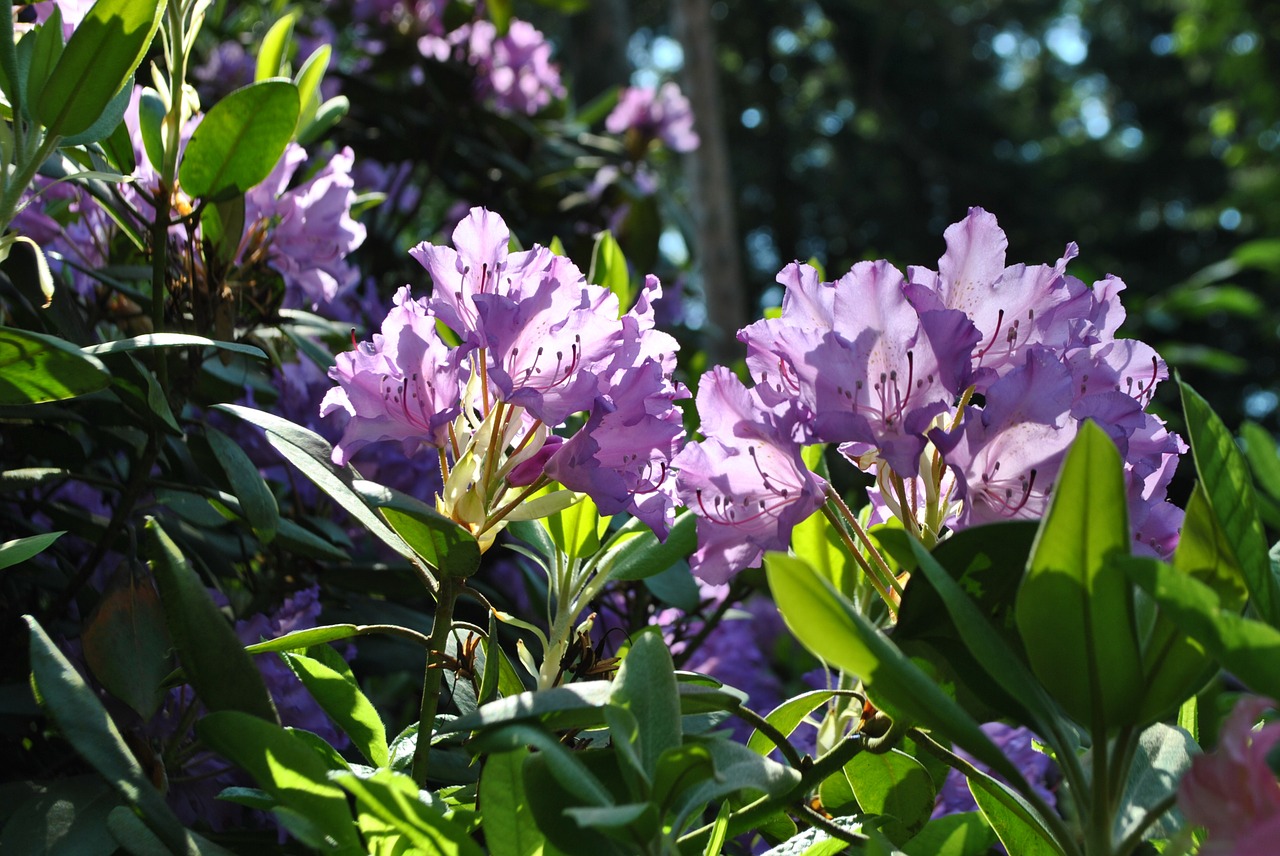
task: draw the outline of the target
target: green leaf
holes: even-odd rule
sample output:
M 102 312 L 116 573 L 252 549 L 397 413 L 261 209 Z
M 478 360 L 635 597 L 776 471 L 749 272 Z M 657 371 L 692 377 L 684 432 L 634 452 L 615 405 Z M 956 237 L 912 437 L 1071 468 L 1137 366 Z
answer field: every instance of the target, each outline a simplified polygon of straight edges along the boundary
M 1050 735 L 1058 716 L 1055 704 L 1018 655 L 990 624 L 977 605 L 943 567 L 914 539 L 912 546 L 921 576 L 929 583 L 941 599 L 964 647 L 1002 690 L 1031 713 L 1033 727 L 1039 734 Z
M 513 13 L 512 0 L 490 0 L 486 4 L 489 16 L 495 27 L 497 36 L 501 37 L 507 34 Z
M 314 118 L 321 102 L 320 85 L 329 66 L 332 48 L 329 44 L 322 44 L 310 55 L 294 78 L 299 91 L 300 106 L 299 125 L 304 126 Z
M 168 111 L 168 105 L 159 93 L 153 88 L 145 87 L 140 91 L 138 113 L 139 131 L 148 160 L 154 165 L 164 163 L 164 141 L 163 124 Z
M 164 612 L 155 589 L 149 580 L 126 568 L 120 571 L 100 600 L 85 625 L 81 639 L 85 659 L 96 679 L 114 696 L 124 702 L 147 721 L 156 711 L 162 699 L 162 683 L 171 670 L 170 641 L 165 624 Z
M 522 768 L 531 751 L 524 747 L 510 752 L 490 754 L 485 760 L 479 782 L 479 804 L 483 806 L 482 823 L 486 843 L 492 856 L 538 856 L 545 846 L 546 838 L 534 822 L 524 790 Z
M 260 541 L 265 545 L 274 541 L 279 521 L 279 511 L 275 497 L 260 474 L 258 469 L 238 443 L 214 427 L 205 425 L 205 435 L 234 493 L 240 501 L 242 512 Z
M 164 0 L 98 0 L 89 10 L 70 38 L 55 68 L 33 104 L 33 116 L 53 134 L 70 138 L 88 129 L 96 122 L 112 100 L 130 79 L 150 44 L 160 24 Z
M 973 719 L 824 579 L 799 558 L 772 552 L 765 557 L 765 567 L 770 587 L 786 624 L 801 643 L 821 659 L 862 679 L 880 708 L 896 720 L 915 722 L 937 731 L 1010 780 L 1026 785 L 1022 776 Z
M 625 312 L 630 307 L 634 297 L 627 262 L 618 243 L 610 232 L 605 231 L 598 234 L 593 249 L 588 281 L 605 287 L 617 297 L 621 310 Z
M 1233 610 L 1223 610 L 1218 596 L 1212 588 L 1187 574 L 1156 560 L 1134 558 L 1124 563 L 1123 570 L 1132 580 L 1154 598 L 1161 611 L 1203 646 L 1210 655 L 1258 694 L 1280 698 L 1280 671 L 1274 667 L 1280 660 L 1280 631 L 1265 623 L 1243 617 Z
M 109 163 L 122 175 L 129 175 L 135 171 L 137 163 L 128 127 L 121 121 L 106 138 L 101 140 L 100 144 Z
M 326 837 L 337 843 L 337 852 L 353 854 L 363 852 L 343 790 L 329 782 L 329 772 L 322 760 L 304 740 L 273 723 L 239 711 L 226 710 L 209 714 L 197 723 L 197 732 L 202 741 L 249 773 L 258 784 L 280 802 L 311 823 L 325 837 L 303 842 L 311 846 L 333 850 Z
M 1020 798 L 1001 783 L 984 776 L 968 778 L 969 788 L 979 808 L 1008 852 L 1026 856 L 1061 856 L 1064 852 L 1032 811 Z
M 64 149 L 102 141 L 111 136 L 115 130 L 123 126 L 123 119 L 130 103 L 133 89 L 133 78 L 131 74 L 124 84 L 107 105 L 97 120 L 84 131 L 61 139 L 60 147 Z M 128 172 L 118 176 L 89 171 L 80 174 L 83 179 L 94 178 L 110 181 L 127 181 Z
M 94 357 L 83 354 L 80 349 L 60 338 L 13 328 L 0 327 L 0 406 L 11 406 L 68 399 L 100 390 L 110 385 L 110 376 L 101 362 Z
M 170 856 L 171 852 L 164 844 L 146 825 L 139 817 L 126 807 L 118 806 L 107 815 L 105 826 L 116 843 L 132 856 Z
M 418 787 L 409 776 L 386 770 L 380 770 L 366 778 L 352 773 L 335 773 L 330 778 L 355 796 L 357 809 L 362 815 L 370 814 L 400 833 L 418 848 L 415 852 L 444 856 L 484 856 L 484 851 L 471 839 L 465 826 L 456 819 L 445 817 L 438 809 L 423 803 Z
M 392 488 L 362 480 L 352 482 L 353 489 L 368 503 L 377 507 L 390 526 L 397 532 L 423 561 L 448 576 L 466 577 L 478 570 L 481 554 L 478 543 L 468 530 L 446 517 L 424 502 Z
M 44 550 L 65 533 L 65 530 L 53 532 L 11 540 L 0 544 L 0 569 L 13 566 L 30 559 Z
M 117 847 L 106 828 L 106 819 L 112 810 L 121 805 L 121 798 L 115 789 L 93 774 L 55 780 L 16 805 L 6 805 L 5 812 L 9 817 L 0 836 L 0 852 L 19 854 L 45 854 L 49 856 L 82 856 L 89 854 L 109 856 Z
M 245 651 L 250 654 L 260 654 L 276 652 L 304 650 L 313 646 L 344 639 L 357 635 L 357 626 L 353 624 L 338 624 L 321 626 L 295 631 L 273 639 L 246 646 Z
M 59 8 L 55 5 L 45 22 L 35 28 L 35 41 L 30 66 L 27 72 L 27 99 L 33 102 L 35 94 L 30 90 L 34 87 L 38 91 L 48 80 L 64 49 L 62 16 Z
M 242 711 L 274 723 L 277 719 L 275 710 L 260 673 L 244 649 L 228 621 L 212 600 L 202 582 L 155 519 L 148 519 L 146 524 L 147 550 L 174 645 L 185 674 L 208 709 Z
M 571 752 L 552 733 L 542 726 L 522 723 L 509 723 L 485 731 L 472 738 L 471 745 L 473 751 L 494 753 L 512 751 L 524 746 L 535 748 L 561 786 L 583 802 L 596 806 L 606 806 L 613 803 L 612 795 L 596 776 L 584 765 L 578 753 Z
M 246 192 L 266 178 L 279 160 L 295 129 L 300 108 L 298 90 L 291 80 L 262 80 L 232 92 L 213 106 L 196 129 L 186 147 L 179 172 L 179 180 L 184 190 L 192 196 L 215 201 Z
M 848 596 L 852 596 L 854 586 L 860 572 L 836 530 L 825 514 L 812 514 L 792 529 L 791 550 L 830 580 L 835 588 Z
M 1156 723 L 1143 731 L 1138 740 L 1138 746 L 1129 770 L 1128 778 L 1117 816 L 1117 838 L 1123 840 L 1144 820 L 1154 806 L 1175 792 L 1185 773 L 1190 769 L 1192 756 L 1199 753 L 1199 748 L 1189 734 L 1183 730 L 1160 723 Z M 1146 833 L 1145 838 L 1168 838 L 1174 836 L 1185 824 L 1180 810 L 1174 808 L 1167 811 Z
M 843 767 L 858 803 L 864 813 L 893 817 L 906 830 L 915 830 L 927 821 L 933 809 L 937 789 L 921 762 L 896 749 L 885 753 L 860 752 Z
M 923 829 L 901 847 L 907 856 L 986 856 L 996 842 L 996 834 L 979 812 L 965 812 L 940 817 L 927 823 Z
M 544 521 L 554 543 L 569 560 L 590 558 L 599 548 L 601 536 L 606 529 L 610 518 L 600 516 L 595 502 L 585 494 L 580 501 L 545 518 Z
M 349 99 L 344 95 L 339 95 L 324 101 L 315 112 L 314 117 L 300 129 L 297 135 L 297 140 L 300 145 L 308 146 L 321 138 L 343 118 L 347 115 L 350 109 Z
M 76 670 L 52 642 L 34 618 L 25 615 L 30 631 L 31 665 L 33 679 L 41 699 L 54 723 L 83 759 L 120 793 L 126 801 L 140 809 L 151 827 L 175 854 L 194 854 L 197 848 L 190 835 L 149 780 L 100 701 Z
M 292 37 L 294 27 L 298 14 L 291 11 L 273 23 L 259 44 L 255 72 L 255 81 L 262 81 L 282 75 Z
M 759 755 L 742 745 L 729 740 L 710 739 L 701 744 L 710 754 L 714 767 L 714 776 L 697 780 L 692 787 L 680 789 L 680 798 L 676 801 L 674 816 L 667 816 L 676 831 L 683 830 L 687 822 L 695 818 L 707 804 L 721 798 L 736 795 L 766 795 L 774 797 L 789 793 L 802 781 L 800 772 Z
M 288 460 L 374 535 L 406 559 L 416 560 L 416 553 L 401 537 L 387 526 L 351 487 L 353 479 L 349 468 L 337 469 L 331 463 L 332 447 L 319 435 L 284 419 L 256 409 L 232 404 L 223 404 L 215 406 L 265 430 L 268 442 Z
M 764 719 L 788 738 L 809 714 L 838 694 L 829 690 L 812 690 L 791 698 L 774 708 Z M 762 755 L 768 755 L 775 747 L 774 742 L 761 731 L 753 730 L 747 742 L 747 747 Z
M 375 766 L 384 767 L 390 762 L 385 727 L 376 710 L 354 681 L 316 659 L 294 653 L 282 652 L 281 656 L 324 711 L 351 740 L 354 747 Z
M 211 347 L 230 352 L 242 354 L 266 361 L 267 355 L 259 348 L 238 343 L 209 339 L 201 336 L 173 333 L 152 333 L 131 338 L 87 346 L 80 349 L 82 353 L 94 356 L 115 354 L 145 348 L 190 347 Z
M 630 581 L 643 579 L 662 573 L 676 563 L 692 554 L 697 547 L 696 526 L 696 515 L 686 511 L 678 516 L 665 541 L 660 543 L 657 537 L 639 518 L 634 518 L 622 527 L 613 546 L 600 559 L 600 565 L 612 580 Z
M 619 668 L 613 683 L 611 702 L 627 710 L 635 717 L 638 727 L 638 751 L 644 771 L 652 781 L 659 755 L 681 744 L 680 703 L 671 655 L 659 632 L 655 629 L 638 634 Z
M 1280 626 L 1280 588 L 1273 574 L 1264 533 L 1256 511 L 1252 481 L 1247 464 L 1230 433 L 1205 400 L 1186 383 L 1181 383 L 1188 437 L 1196 464 L 1196 470 L 1210 505 L 1241 569 L 1258 614 L 1273 626 Z
M 1091 729 L 1100 741 L 1106 732 L 1135 723 L 1143 688 L 1142 662 L 1135 623 L 1132 587 L 1123 574 L 1108 564 L 1109 557 L 1129 555 L 1130 541 L 1122 460 L 1113 442 L 1098 425 L 1086 421 L 1066 456 L 1015 604 L 1015 618 L 1035 676 L 1073 719 Z
M 729 819 L 731 811 L 730 805 L 726 802 L 721 807 L 714 821 L 710 836 L 703 851 L 703 856 L 719 856 L 722 848 L 727 839 Z

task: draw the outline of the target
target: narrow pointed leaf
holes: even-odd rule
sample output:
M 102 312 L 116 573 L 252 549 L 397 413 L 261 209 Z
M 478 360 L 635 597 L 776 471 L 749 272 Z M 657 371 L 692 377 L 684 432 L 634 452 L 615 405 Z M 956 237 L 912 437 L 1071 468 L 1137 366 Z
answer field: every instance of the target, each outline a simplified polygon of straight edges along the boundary
M 1070 716 L 1099 734 L 1136 721 L 1143 684 L 1142 665 L 1135 624 L 1132 587 L 1123 574 L 1108 564 L 1109 557 L 1129 554 L 1130 540 L 1122 463 L 1117 448 L 1101 427 L 1086 422 L 1069 450 L 1015 603 L 1015 618 L 1034 674 Z
M 355 748 L 374 766 L 384 767 L 390 763 L 385 727 L 376 710 L 353 680 L 311 657 L 286 652 L 281 654 L 290 668 L 329 717 L 350 737 Z
M 11 540 L 0 544 L 0 569 L 16 565 L 29 559 L 39 554 L 65 533 L 65 530 L 53 532 Z
M 240 501 L 242 512 L 260 541 L 265 545 L 274 540 L 279 522 L 279 509 L 274 495 L 262 477 L 257 467 L 239 445 L 224 433 L 211 426 L 205 426 L 205 435 L 234 493 Z

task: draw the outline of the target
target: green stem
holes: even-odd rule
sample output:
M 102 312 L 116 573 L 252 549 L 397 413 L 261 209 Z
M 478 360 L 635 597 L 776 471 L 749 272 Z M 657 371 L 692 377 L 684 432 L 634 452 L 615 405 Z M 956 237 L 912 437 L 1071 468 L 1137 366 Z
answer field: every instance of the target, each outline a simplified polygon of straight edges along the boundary
M 827 494 L 828 498 L 833 501 L 851 530 L 865 546 L 869 554 L 883 575 L 888 586 L 901 598 L 903 594 L 903 590 L 881 553 L 878 547 L 857 519 L 857 515 L 850 509 L 836 490 L 828 484 Z
M 419 725 L 413 763 L 413 778 L 420 785 L 426 785 L 428 771 L 428 761 L 435 717 L 438 709 L 443 674 L 442 670 L 448 635 L 451 628 L 455 604 L 462 582 L 452 577 L 443 577 L 440 582 L 437 606 L 433 620 L 428 649 L 420 708 Z
M 1090 753 L 1092 767 L 1091 780 L 1091 795 L 1086 837 L 1086 849 L 1090 856 L 1110 856 L 1112 839 L 1112 823 L 1107 752 L 1108 748 L 1104 732 L 1095 727 L 1092 731 L 1093 743 Z
M 896 620 L 897 612 L 897 605 L 889 590 L 878 573 L 861 553 L 840 518 L 828 502 L 822 505 L 821 509 L 841 538 L 849 554 L 859 566 L 887 606 L 892 617 Z
M 803 758 L 780 730 L 765 718 L 751 709 L 744 706 L 740 706 L 731 712 L 742 719 L 768 738 L 779 750 L 788 763 L 795 769 L 801 769 L 803 765 Z
M 3 193 L 0 197 L 0 234 L 7 230 L 21 196 L 31 183 L 39 168 L 58 147 L 62 137 L 54 135 L 47 136 L 32 157 L 24 162 L 17 161 L 18 171 L 5 182 Z M 17 128 L 14 136 L 18 134 Z

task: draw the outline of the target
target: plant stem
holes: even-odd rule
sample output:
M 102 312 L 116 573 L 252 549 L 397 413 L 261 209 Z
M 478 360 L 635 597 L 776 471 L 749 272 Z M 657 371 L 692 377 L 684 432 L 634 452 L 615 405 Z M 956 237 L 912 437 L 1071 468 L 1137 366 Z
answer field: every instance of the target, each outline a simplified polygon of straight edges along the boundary
M 890 592 L 876 571 L 862 554 L 852 539 L 847 528 L 843 524 L 839 516 L 831 507 L 829 503 L 824 503 L 820 508 L 839 534 L 849 554 L 860 567 L 884 602 L 895 620 L 897 615 L 897 605 Z
M 426 784 L 428 772 L 428 760 L 434 723 L 438 707 L 443 674 L 442 669 L 448 634 L 451 628 L 455 603 L 462 583 L 454 577 L 441 578 L 436 611 L 434 615 L 427 654 L 420 710 L 419 725 L 413 763 L 413 778 L 421 787 Z

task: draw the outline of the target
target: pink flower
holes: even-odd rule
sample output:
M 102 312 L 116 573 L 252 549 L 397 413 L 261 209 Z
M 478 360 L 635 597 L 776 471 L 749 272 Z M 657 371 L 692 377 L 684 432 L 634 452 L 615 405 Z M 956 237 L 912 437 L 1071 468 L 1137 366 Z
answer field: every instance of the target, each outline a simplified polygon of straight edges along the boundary
M 1276 702 L 1266 698 L 1243 697 L 1223 724 L 1216 751 L 1195 758 L 1179 786 L 1178 805 L 1190 822 L 1206 827 L 1209 835 L 1200 851 L 1203 856 L 1265 856 L 1275 852 L 1276 841 L 1280 839 L 1280 785 L 1266 758 L 1280 740 L 1280 722 L 1272 722 L 1255 731 L 1254 724 L 1266 710 L 1276 708 Z

